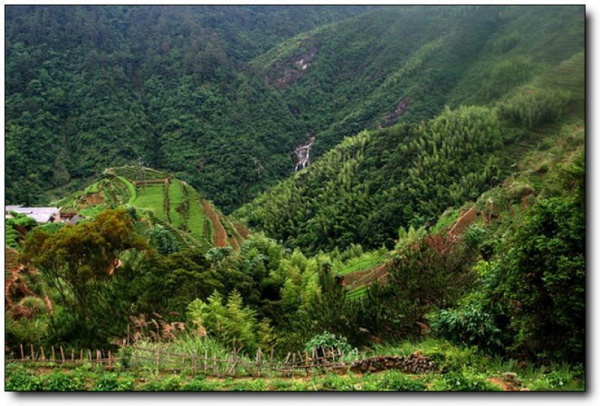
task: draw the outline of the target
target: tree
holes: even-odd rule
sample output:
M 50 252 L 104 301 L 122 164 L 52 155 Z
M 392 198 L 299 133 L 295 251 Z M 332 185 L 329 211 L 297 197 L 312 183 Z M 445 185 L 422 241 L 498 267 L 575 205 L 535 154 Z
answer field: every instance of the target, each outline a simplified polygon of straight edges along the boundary
M 105 210 L 93 221 L 81 223 L 77 225 L 64 227 L 54 233 L 39 229 L 34 229 L 25 242 L 23 248 L 23 260 L 41 270 L 47 282 L 59 295 L 59 303 L 66 311 L 65 318 L 70 318 L 73 323 L 71 334 L 86 335 L 88 339 L 107 338 L 108 332 L 115 330 L 111 327 L 118 325 L 119 315 L 123 316 L 122 302 L 114 297 L 120 293 L 114 291 L 115 283 L 121 273 L 130 271 L 132 262 L 136 259 L 137 254 L 147 246 L 142 239 L 134 233 L 133 221 L 125 209 Z
M 517 334 L 513 350 L 534 359 L 573 362 L 583 362 L 585 337 L 585 202 L 583 188 L 570 195 L 542 199 L 531 208 L 522 224 L 511 239 L 500 265 L 502 272 L 500 289 L 502 300 L 508 304 L 511 326 Z
M 188 305 L 188 318 L 197 326 L 207 334 L 216 338 L 220 341 L 238 350 L 243 349 L 244 352 L 251 354 L 255 352 L 260 344 L 268 344 L 272 339 L 272 332 L 268 320 L 264 319 L 257 324 L 257 313 L 243 303 L 243 299 L 237 290 L 233 290 L 228 297 L 224 305 L 223 296 L 216 291 L 204 302 L 198 298 Z

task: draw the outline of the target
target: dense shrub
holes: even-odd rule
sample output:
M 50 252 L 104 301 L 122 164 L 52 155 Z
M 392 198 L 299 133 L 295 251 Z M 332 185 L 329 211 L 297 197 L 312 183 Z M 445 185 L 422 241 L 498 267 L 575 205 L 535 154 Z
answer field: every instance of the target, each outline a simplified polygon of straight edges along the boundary
M 340 354 L 349 355 L 357 350 L 352 348 L 345 337 L 333 334 L 328 332 L 324 332 L 311 338 L 305 345 L 305 351 L 309 354 L 315 353 L 317 357 L 327 357 L 334 353 L 337 358 L 339 352 Z
M 407 336 L 419 336 L 427 314 L 436 310 L 451 307 L 469 288 L 474 276 L 469 267 L 471 255 L 465 245 L 455 241 L 451 236 L 429 235 L 418 240 L 412 245 L 398 252 L 388 264 L 389 275 L 384 283 L 375 283 L 368 288 L 366 296 L 361 300 L 360 319 L 363 326 L 367 326 L 371 333 L 383 339 L 403 339 Z
M 499 104 L 498 110 L 499 116 L 514 125 L 532 129 L 544 123 L 549 123 L 557 121 L 566 111 L 570 100 L 570 94 L 565 91 L 557 89 L 545 89 L 543 90 L 520 93 L 507 101 Z
M 479 347 L 482 351 L 494 353 L 503 349 L 506 344 L 506 332 L 499 328 L 495 319 L 495 315 L 485 311 L 482 304 L 474 301 L 466 305 L 454 309 L 442 310 L 437 313 L 430 318 L 430 325 L 434 333 L 455 343 L 460 344 L 474 345 Z

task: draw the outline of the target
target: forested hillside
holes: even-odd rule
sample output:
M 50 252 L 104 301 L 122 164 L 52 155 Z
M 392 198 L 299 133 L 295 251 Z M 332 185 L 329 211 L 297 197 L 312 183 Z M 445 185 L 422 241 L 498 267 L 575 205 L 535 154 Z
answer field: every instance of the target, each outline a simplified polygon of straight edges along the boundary
M 520 155 L 540 140 L 539 128 L 561 119 L 566 114 L 582 117 L 584 102 L 584 57 L 579 16 L 570 9 L 535 10 L 526 8 L 516 19 L 494 33 L 476 55 L 460 83 L 443 93 L 445 102 L 459 107 L 446 109 L 427 121 L 424 117 L 433 116 L 433 112 L 420 116 L 424 121 L 416 122 L 404 115 L 400 123 L 384 129 L 368 130 L 346 139 L 311 167 L 282 182 L 236 212 L 237 217 L 293 247 L 300 247 L 310 252 L 348 247 L 354 243 L 376 248 L 384 244 L 392 248 L 399 227 L 431 225 L 447 207 L 457 207 L 504 180 Z M 414 73 L 417 87 L 427 82 L 429 69 L 423 66 Z M 402 100 L 410 100 L 408 111 L 416 110 L 423 100 L 411 94 Z M 558 39 L 551 46 L 547 30 L 558 25 L 565 28 L 555 33 Z M 509 11 L 498 14 L 499 18 L 517 17 Z M 523 26 L 528 18 L 540 22 L 534 26 Z M 405 69 L 397 76 L 407 81 Z M 466 106 L 462 103 L 477 103 L 480 107 Z
M 6 8 L 6 122 L 7 202 L 16 204 L 46 202 L 98 176 L 107 166 L 133 164 L 140 156 L 147 165 L 174 173 L 229 213 L 277 181 L 293 173 L 293 149 L 312 135 L 316 137 L 312 157 L 321 155 L 343 139 L 364 129 L 433 118 L 446 104 L 493 102 L 522 83 L 566 59 L 583 46 L 581 15 L 573 8 L 564 8 L 426 7 L 115 7 L 18 6 Z
M 12 203 L 27 204 L 43 202 L 60 196 L 66 189 L 73 189 L 98 176 L 109 166 L 135 163 L 140 155 L 146 164 L 177 173 L 226 208 L 236 207 L 266 185 L 290 172 L 292 148 L 306 137 L 299 132 L 285 104 L 261 79 L 247 73 L 243 62 L 265 51 L 281 40 L 320 25 L 355 15 L 364 11 L 363 7 L 168 7 L 17 6 L 6 8 L 6 120 L 7 200 Z

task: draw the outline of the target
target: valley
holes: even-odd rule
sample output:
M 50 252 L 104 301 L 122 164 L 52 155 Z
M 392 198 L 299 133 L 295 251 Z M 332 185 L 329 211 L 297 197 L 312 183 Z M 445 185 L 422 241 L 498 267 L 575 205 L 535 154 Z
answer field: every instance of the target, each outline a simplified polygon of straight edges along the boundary
M 580 6 L 6 6 L 5 366 L 7 391 L 586 391 L 586 89 L 585 8 Z

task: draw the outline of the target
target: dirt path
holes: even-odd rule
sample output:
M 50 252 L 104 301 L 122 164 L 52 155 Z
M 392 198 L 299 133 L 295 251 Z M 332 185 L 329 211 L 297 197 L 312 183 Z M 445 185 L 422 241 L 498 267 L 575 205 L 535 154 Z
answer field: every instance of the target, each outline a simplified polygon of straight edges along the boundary
M 201 198 L 201 204 L 204 212 L 211 222 L 214 230 L 213 241 L 217 247 L 224 247 L 228 246 L 227 234 L 220 220 L 218 215 L 207 201 Z

